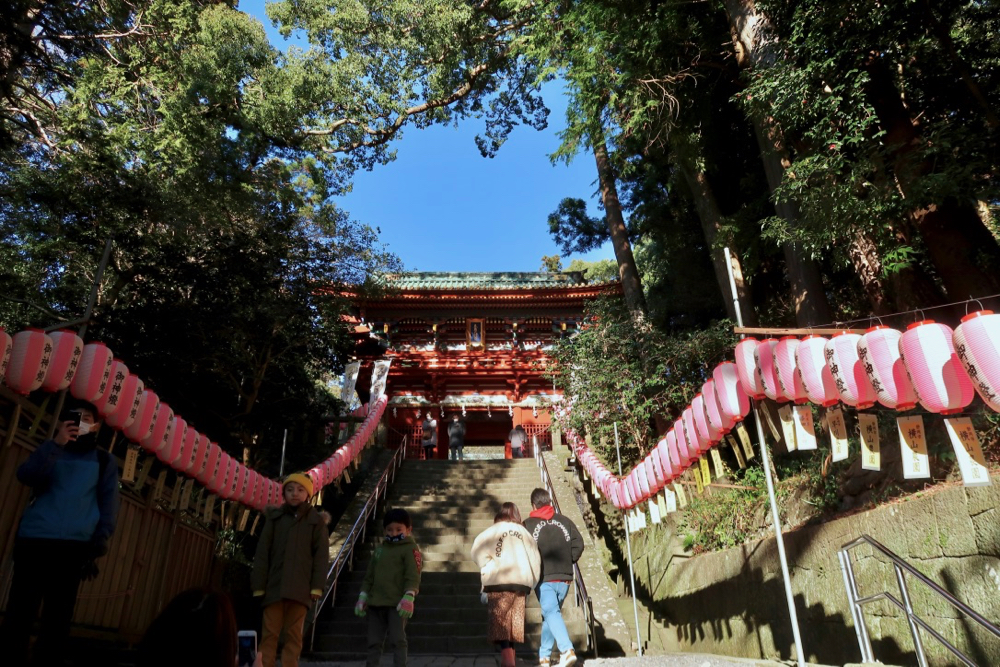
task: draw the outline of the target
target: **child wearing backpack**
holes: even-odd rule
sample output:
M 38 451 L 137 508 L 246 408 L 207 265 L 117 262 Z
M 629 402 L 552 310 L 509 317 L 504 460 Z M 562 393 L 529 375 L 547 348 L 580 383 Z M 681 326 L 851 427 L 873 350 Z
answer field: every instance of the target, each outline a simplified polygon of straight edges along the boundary
M 407 659 L 407 645 L 405 627 L 414 610 L 414 600 L 419 591 L 422 562 L 422 556 L 419 548 L 411 536 L 412 526 L 409 514 L 404 509 L 392 509 L 387 511 L 383 520 L 385 535 L 383 543 L 377 547 L 368 565 L 361 591 L 355 607 L 355 614 L 360 617 L 368 616 L 368 646 L 367 667 L 378 667 L 387 635 L 394 654 L 394 667 L 405 667 Z

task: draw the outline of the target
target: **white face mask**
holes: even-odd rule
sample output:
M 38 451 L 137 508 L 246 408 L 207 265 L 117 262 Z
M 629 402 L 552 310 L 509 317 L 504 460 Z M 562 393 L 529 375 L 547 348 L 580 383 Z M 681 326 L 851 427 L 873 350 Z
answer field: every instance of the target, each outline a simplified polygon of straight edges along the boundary
M 78 435 L 85 435 L 89 433 L 94 429 L 94 425 L 89 423 L 81 422 L 78 427 Z

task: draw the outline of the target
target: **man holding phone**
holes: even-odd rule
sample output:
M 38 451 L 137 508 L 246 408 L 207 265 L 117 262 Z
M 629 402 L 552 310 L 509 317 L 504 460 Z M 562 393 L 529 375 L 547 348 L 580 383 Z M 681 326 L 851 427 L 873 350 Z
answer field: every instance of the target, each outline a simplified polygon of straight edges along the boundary
M 95 560 L 107 553 L 109 540 L 114 531 L 119 504 L 118 473 L 117 463 L 108 452 L 98 449 L 96 437 L 101 424 L 99 413 L 92 404 L 81 402 L 63 416 L 53 439 L 43 442 L 16 471 L 18 480 L 32 489 L 29 502 L 22 515 L 14 546 L 14 568 L 9 600 L 0 632 L 0 644 L 13 667 L 27 666 L 30 631 L 41 607 L 42 616 L 33 665 L 63 665 L 63 653 L 81 580 L 97 576 Z

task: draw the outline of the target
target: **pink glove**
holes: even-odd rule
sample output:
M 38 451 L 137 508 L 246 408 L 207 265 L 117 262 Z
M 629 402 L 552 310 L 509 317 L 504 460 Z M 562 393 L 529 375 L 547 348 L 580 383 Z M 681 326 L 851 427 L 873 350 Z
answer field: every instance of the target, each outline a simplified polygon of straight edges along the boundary
M 412 617 L 414 610 L 414 596 L 410 593 L 405 593 L 396 608 L 401 618 L 408 619 Z

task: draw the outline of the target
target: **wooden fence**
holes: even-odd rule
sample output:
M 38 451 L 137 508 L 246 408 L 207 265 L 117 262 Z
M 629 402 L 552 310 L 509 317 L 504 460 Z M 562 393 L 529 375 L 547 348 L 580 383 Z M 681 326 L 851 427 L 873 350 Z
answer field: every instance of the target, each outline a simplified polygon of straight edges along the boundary
M 184 499 L 179 487 L 186 479 L 163 466 L 152 456 L 143 452 L 138 463 L 135 483 L 121 483 L 121 507 L 108 554 L 97 562 L 101 571 L 96 579 L 83 583 L 74 615 L 75 632 L 103 635 L 129 642 L 136 641 L 159 611 L 174 595 L 189 587 L 209 585 L 212 573 L 220 510 L 204 491 L 196 491 L 182 511 Z M 45 411 L 48 401 L 40 406 L 0 386 L 0 557 L 0 609 L 5 609 L 11 581 L 13 541 L 30 490 L 16 480 L 16 469 L 42 441 L 53 417 Z M 112 449 L 120 469 L 127 444 L 119 434 Z

